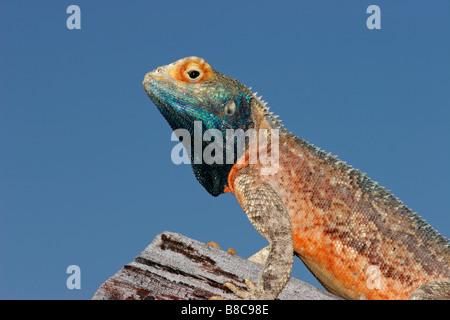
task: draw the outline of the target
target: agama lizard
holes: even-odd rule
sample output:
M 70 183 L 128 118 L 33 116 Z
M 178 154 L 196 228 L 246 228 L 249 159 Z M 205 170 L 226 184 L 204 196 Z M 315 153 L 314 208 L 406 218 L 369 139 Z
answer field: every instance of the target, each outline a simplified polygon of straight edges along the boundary
M 195 161 L 194 139 L 182 142 L 189 149 L 194 175 L 213 197 L 228 191 L 234 194 L 253 225 L 270 243 L 267 248 L 262 276 L 257 286 L 246 280 L 248 290 L 241 290 L 229 282 L 224 284 L 238 296 L 245 299 L 275 299 L 288 282 L 295 253 L 328 291 L 347 299 L 450 299 L 450 242 L 388 191 L 359 171 L 289 132 L 271 112 L 264 102 L 239 82 L 216 71 L 202 58 L 188 57 L 158 68 L 146 74 L 143 84 L 146 92 L 173 129 L 186 129 L 193 137 L 194 121 L 201 121 L 202 132 L 212 129 L 219 130 L 225 138 L 227 129 L 264 130 L 279 133 L 276 155 L 271 140 L 252 149 L 248 141 L 239 148 L 236 143 L 223 144 L 223 157 L 230 148 L 237 152 L 230 163 L 208 163 Z M 248 161 L 253 153 L 261 151 L 261 146 L 267 148 L 268 154 L 275 154 L 279 161 L 277 171 L 272 174 L 262 174 L 266 164 Z M 208 146 L 208 142 L 202 141 L 201 152 Z

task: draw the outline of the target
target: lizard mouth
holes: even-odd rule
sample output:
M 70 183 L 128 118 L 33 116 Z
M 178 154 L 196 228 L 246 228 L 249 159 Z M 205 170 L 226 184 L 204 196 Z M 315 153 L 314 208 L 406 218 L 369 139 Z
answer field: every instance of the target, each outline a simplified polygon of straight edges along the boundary
M 162 76 L 162 67 L 158 67 L 158 68 L 154 70 L 147 73 L 144 78 L 143 82 L 144 88 L 146 83 L 150 83 L 156 81 L 161 80 Z
M 158 96 L 157 92 L 157 88 L 154 83 L 153 76 L 152 78 L 151 72 L 150 72 L 146 74 L 142 83 L 143 86 L 147 94 L 151 100 L 155 103 L 156 103 L 157 97 Z
M 158 108 L 162 107 L 170 109 L 170 104 L 166 102 L 174 99 L 170 99 L 171 95 L 169 92 L 176 92 L 169 87 L 161 78 L 159 68 L 146 74 L 142 83 L 143 86 L 146 92 L 149 97 L 155 104 Z

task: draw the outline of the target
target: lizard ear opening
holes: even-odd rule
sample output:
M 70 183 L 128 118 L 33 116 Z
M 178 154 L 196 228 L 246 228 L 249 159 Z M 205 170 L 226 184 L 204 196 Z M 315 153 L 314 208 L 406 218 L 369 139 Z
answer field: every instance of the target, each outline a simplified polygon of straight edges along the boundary
M 231 116 L 235 113 L 236 109 L 236 103 L 232 100 L 228 100 L 225 105 L 224 108 L 224 112 L 227 116 Z

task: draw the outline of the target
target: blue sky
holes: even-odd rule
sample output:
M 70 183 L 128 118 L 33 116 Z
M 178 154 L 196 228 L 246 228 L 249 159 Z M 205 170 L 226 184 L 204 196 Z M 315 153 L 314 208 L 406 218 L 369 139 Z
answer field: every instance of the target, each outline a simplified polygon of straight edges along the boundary
M 174 145 L 170 128 L 146 95 L 141 84 L 145 73 L 157 67 L 191 55 L 203 56 L 217 70 L 235 78 L 259 92 L 290 131 L 356 167 L 390 190 L 446 237 L 450 237 L 450 222 L 448 205 L 450 173 L 450 48 L 450 1 L 220 1 L 0 1 L 0 299 L 89 299 L 103 282 L 136 256 L 163 230 L 177 232 L 204 242 L 212 240 L 247 257 L 266 245 L 266 241 L 254 230 L 234 197 L 228 193 L 214 199 L 196 181 L 189 165 L 176 166 L 171 162 L 170 153 Z M 66 9 L 71 3 L 81 7 L 81 30 L 68 30 Z M 381 7 L 381 30 L 368 30 L 366 9 L 371 3 Z M 73 263 L 81 268 L 81 290 L 68 290 L 66 268 Z M 296 258 L 293 275 L 316 286 L 316 281 Z

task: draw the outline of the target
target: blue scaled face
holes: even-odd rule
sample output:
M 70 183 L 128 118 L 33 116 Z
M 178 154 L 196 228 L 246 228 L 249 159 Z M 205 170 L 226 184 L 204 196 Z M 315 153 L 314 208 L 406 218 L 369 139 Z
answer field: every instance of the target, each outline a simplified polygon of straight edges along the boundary
M 148 95 L 173 129 L 185 129 L 189 131 L 191 139 L 190 144 L 183 140 L 183 145 L 190 147 L 191 164 L 196 177 L 209 193 L 216 196 L 224 192 L 227 181 L 228 175 L 237 158 L 242 155 L 246 147 L 241 144 L 239 148 L 234 138 L 230 144 L 225 141 L 227 134 L 226 129 L 241 129 L 245 131 L 254 127 L 251 112 L 252 93 L 240 83 L 215 71 L 205 60 L 197 57 L 189 57 L 159 68 L 146 74 L 143 85 Z M 227 159 L 228 152 L 232 149 L 234 157 L 231 162 L 217 162 L 211 163 L 197 162 L 198 154 L 194 155 L 194 144 L 199 142 L 194 140 L 194 127 L 196 121 L 201 121 L 202 137 L 207 129 L 218 129 L 222 134 L 222 159 Z M 201 149 L 202 153 L 211 142 L 201 140 Z
M 252 126 L 250 103 L 252 96 L 251 92 L 238 82 L 215 71 L 211 67 L 205 60 L 195 57 L 189 57 L 159 68 L 146 74 L 143 85 L 149 97 L 156 105 L 174 130 L 181 128 L 189 130 L 192 135 L 194 121 L 201 121 L 204 129 L 220 129 L 225 135 L 225 129 L 247 129 Z

